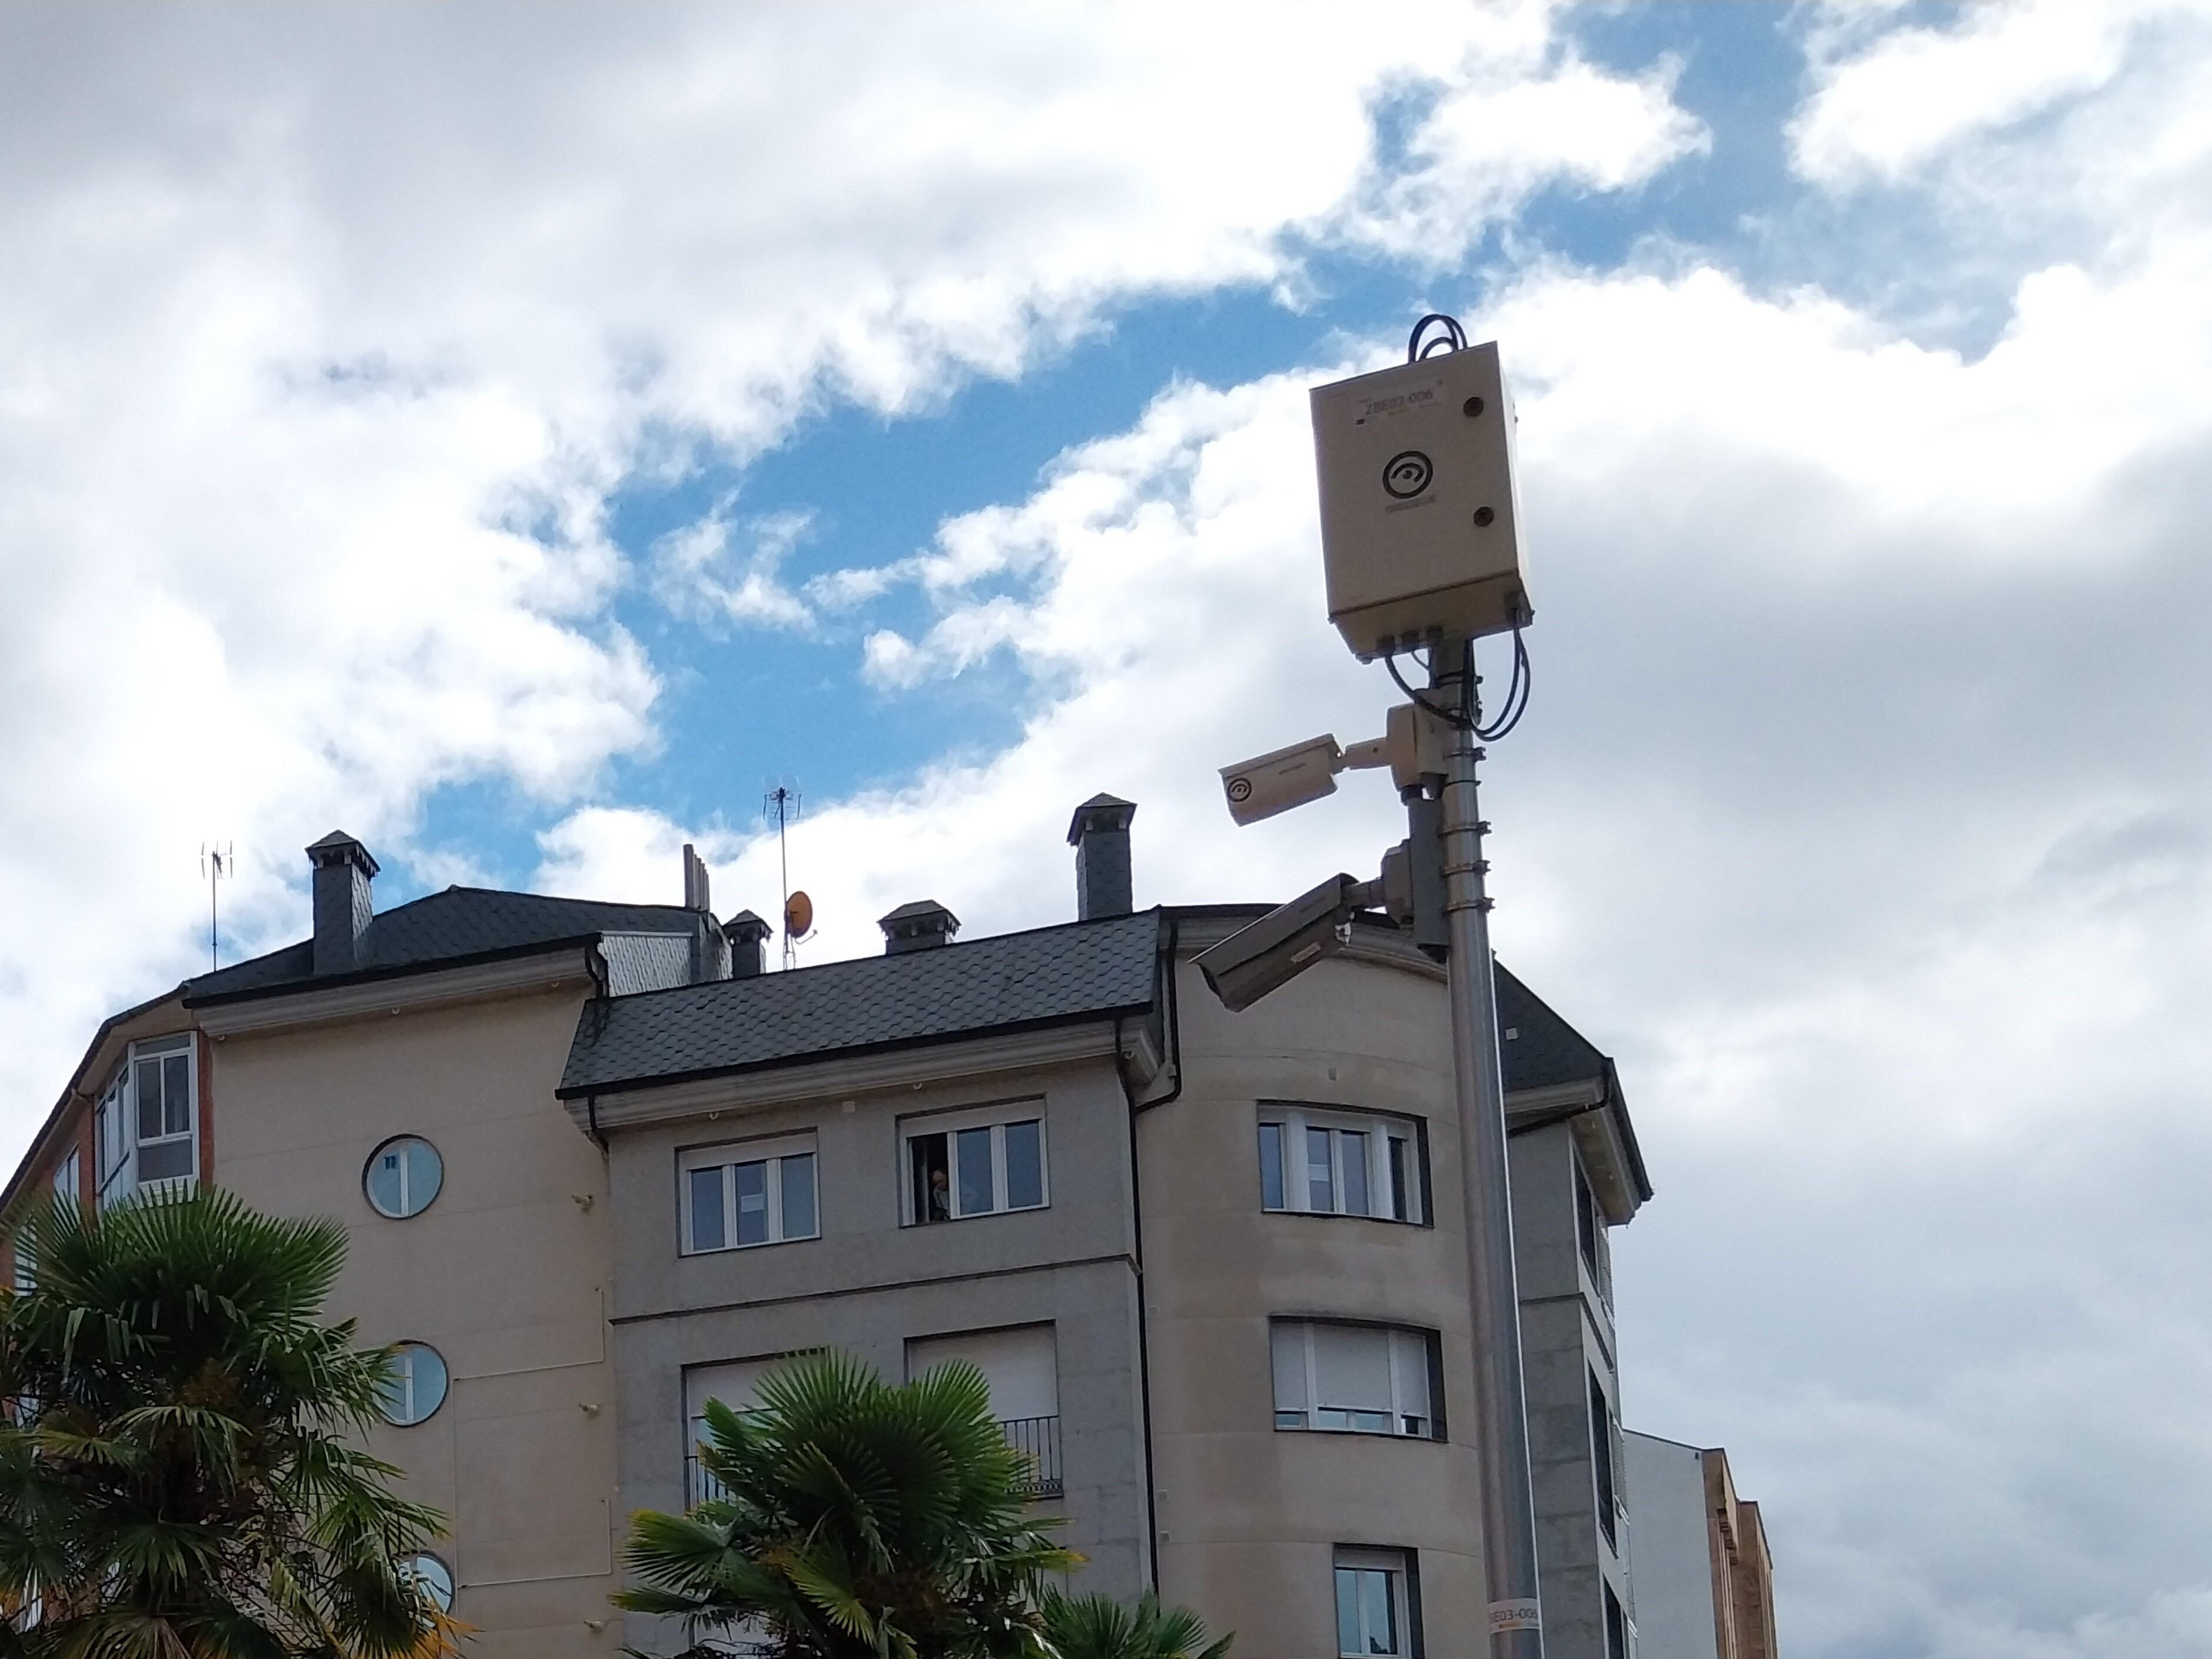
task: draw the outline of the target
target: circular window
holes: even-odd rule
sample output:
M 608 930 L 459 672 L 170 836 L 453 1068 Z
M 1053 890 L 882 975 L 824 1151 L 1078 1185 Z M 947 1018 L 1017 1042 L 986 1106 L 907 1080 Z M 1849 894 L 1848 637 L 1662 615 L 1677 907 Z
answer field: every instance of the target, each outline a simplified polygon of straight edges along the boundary
M 392 1372 L 380 1390 L 379 1409 L 387 1421 L 399 1427 L 422 1423 L 437 1411 L 447 1395 L 448 1378 L 446 1364 L 435 1350 L 420 1343 L 404 1343 L 395 1351 Z
M 400 1581 L 426 1598 L 441 1613 L 451 1609 L 454 1589 L 451 1571 L 439 1557 L 428 1553 L 418 1553 L 401 1558 L 397 1564 Z
M 380 1214 L 395 1219 L 410 1217 L 422 1212 L 436 1197 L 442 1184 L 442 1160 L 428 1142 L 411 1136 L 397 1138 L 377 1148 L 363 1174 L 364 1190 L 368 1201 Z

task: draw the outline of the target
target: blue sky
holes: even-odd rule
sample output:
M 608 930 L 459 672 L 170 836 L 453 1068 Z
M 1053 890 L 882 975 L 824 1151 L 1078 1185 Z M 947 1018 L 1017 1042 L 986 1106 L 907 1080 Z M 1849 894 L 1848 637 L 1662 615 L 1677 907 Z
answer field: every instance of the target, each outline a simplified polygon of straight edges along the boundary
M 1067 812 L 1098 788 L 1132 797 L 1139 902 L 1278 899 L 1397 839 L 1391 802 L 1364 788 L 1241 833 L 1220 813 L 1214 768 L 1318 731 L 1371 735 L 1389 695 L 1343 652 L 1320 611 L 1305 387 L 1393 351 L 1430 305 L 1498 339 L 1516 390 L 1536 623 L 1534 703 L 1490 766 L 1500 954 L 1619 1063 L 1660 1194 L 1618 1242 L 1629 1423 L 1730 1452 L 1774 1539 L 1791 1659 L 2177 1659 L 2212 1650 L 2212 1433 L 2175 1406 L 2212 1388 L 2196 1171 L 2212 1153 L 2212 732 L 2203 528 L 2212 497 L 2212 15 L 2202 2 L 1571 5 L 1402 0 L 1389 7 L 882 9 L 858 44 L 833 9 L 572 5 L 533 18 L 486 6 L 144 12 L 19 7 L 0 17 L 0 753 L 1 1101 L 20 1144 L 100 1020 L 204 961 L 203 841 L 234 840 L 227 955 L 300 936 L 308 840 L 343 825 L 378 852 L 382 905 L 459 880 L 672 901 L 685 840 L 708 857 L 720 908 L 774 911 L 778 873 L 757 813 L 771 777 L 805 792 L 791 857 L 823 920 L 802 961 L 875 948 L 874 917 L 926 894 L 981 934 L 1068 914 Z

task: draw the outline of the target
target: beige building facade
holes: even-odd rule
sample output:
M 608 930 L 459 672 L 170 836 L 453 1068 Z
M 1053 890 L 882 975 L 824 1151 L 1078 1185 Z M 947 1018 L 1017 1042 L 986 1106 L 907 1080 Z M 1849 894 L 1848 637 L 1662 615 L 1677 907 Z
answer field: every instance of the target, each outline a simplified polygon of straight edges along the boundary
M 316 844 L 317 937 L 186 986 L 105 1027 L 8 1192 L 20 1210 L 75 1152 L 81 1201 L 102 1198 L 98 1115 L 132 1112 L 139 1046 L 182 1041 L 191 1058 L 191 1170 L 270 1211 L 343 1219 L 353 1247 L 332 1312 L 359 1318 L 365 1340 L 410 1344 L 407 1382 L 374 1446 L 454 1521 L 436 1565 L 486 1655 L 672 1650 L 677 1633 L 609 1608 L 627 1516 L 700 1496 L 696 1418 L 709 1395 L 738 1403 L 781 1357 L 835 1345 L 898 1378 L 956 1357 L 981 1367 L 1009 1438 L 1035 1459 L 1034 1500 L 1089 1561 L 1078 1583 L 1127 1597 L 1152 1584 L 1258 1656 L 1407 1656 L 1466 1650 L 1484 1622 L 1460 1154 L 1443 972 L 1384 921 L 1361 919 L 1348 948 L 1241 1015 L 1208 997 L 1189 959 L 1256 912 L 1130 907 L 1127 803 L 1100 796 L 1073 826 L 1080 916 L 1060 926 L 959 943 L 951 912 L 922 900 L 886 917 L 884 955 L 763 975 L 757 919 L 717 924 L 688 862 L 685 906 L 624 907 L 456 888 L 378 915 L 369 897 L 374 859 L 344 836 Z M 1608 1239 L 1650 1193 L 1611 1063 L 1501 969 L 1517 1247 L 1547 1631 L 1553 1659 L 1624 1659 L 1635 1626 L 1619 1491 L 1618 1388 Z M 177 1179 L 168 1117 L 137 1115 L 161 1132 L 131 1151 L 157 1180 Z M 114 1166 L 106 1192 L 129 1191 L 138 1166 Z

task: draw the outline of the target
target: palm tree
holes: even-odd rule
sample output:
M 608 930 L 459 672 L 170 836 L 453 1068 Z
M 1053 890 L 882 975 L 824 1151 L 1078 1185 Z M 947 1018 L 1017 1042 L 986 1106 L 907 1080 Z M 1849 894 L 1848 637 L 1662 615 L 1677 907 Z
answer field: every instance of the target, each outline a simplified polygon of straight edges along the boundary
M 1234 1635 L 1225 1636 L 1201 1648 L 1207 1636 L 1201 1619 L 1186 1608 L 1163 1608 L 1155 1592 L 1146 1589 L 1133 1611 L 1100 1594 L 1069 1597 L 1054 1589 L 1048 1591 L 1042 1609 L 1042 1623 L 1049 1644 L 1059 1659 L 1222 1659 L 1231 1648 Z
M 20 1223 L 16 1240 L 37 1262 L 30 1290 L 0 1296 L 0 1396 L 12 1402 L 0 1444 L 0 1654 L 122 1659 L 417 1659 L 453 1652 L 454 1626 L 417 1589 L 404 1562 L 443 1528 L 436 1511 L 396 1497 L 389 1485 L 400 1473 L 357 1448 L 391 1370 L 389 1352 L 356 1351 L 351 1321 L 326 1327 L 318 1314 L 343 1260 L 345 1232 L 336 1222 L 265 1218 L 216 1189 L 136 1199 L 95 1213 L 60 1200 Z
M 646 1510 L 635 1516 L 623 1557 L 637 1584 L 614 1599 L 628 1610 L 681 1618 L 692 1656 L 743 1650 L 783 1659 L 1051 1659 L 1038 1624 L 1043 1575 L 1080 1564 L 1024 1513 L 1028 1461 L 1005 1443 L 981 1375 L 972 1364 L 947 1364 L 902 1386 L 890 1386 L 853 1357 L 826 1352 L 797 1357 L 762 1381 L 759 1409 L 741 1413 L 710 1401 L 700 1461 L 725 1493 L 679 1516 Z

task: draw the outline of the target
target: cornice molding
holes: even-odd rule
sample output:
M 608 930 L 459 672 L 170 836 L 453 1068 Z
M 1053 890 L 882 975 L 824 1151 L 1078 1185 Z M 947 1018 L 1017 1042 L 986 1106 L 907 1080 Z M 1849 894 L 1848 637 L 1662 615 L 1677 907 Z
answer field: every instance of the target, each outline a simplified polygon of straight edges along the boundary
M 1114 1058 L 1115 1022 L 1102 1020 L 815 1061 L 656 1086 L 649 1084 L 567 1100 L 563 1103 L 579 1130 L 608 1131 L 681 1121 L 707 1113 L 750 1110 L 967 1081 Z M 1133 1085 L 1140 1089 L 1156 1078 L 1163 1061 L 1143 1021 L 1126 1018 L 1121 1024 L 1121 1055 Z
M 203 1006 L 192 1010 L 198 1028 L 219 1041 L 231 1036 L 366 1019 L 557 988 L 573 982 L 581 986 L 591 983 L 583 950 L 569 948 L 382 979 L 265 997 L 246 1002 Z

